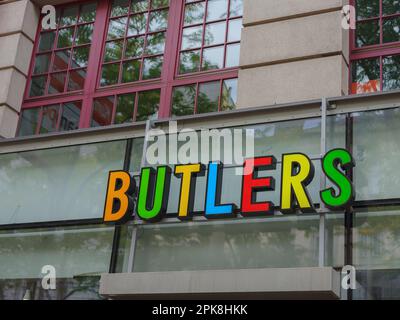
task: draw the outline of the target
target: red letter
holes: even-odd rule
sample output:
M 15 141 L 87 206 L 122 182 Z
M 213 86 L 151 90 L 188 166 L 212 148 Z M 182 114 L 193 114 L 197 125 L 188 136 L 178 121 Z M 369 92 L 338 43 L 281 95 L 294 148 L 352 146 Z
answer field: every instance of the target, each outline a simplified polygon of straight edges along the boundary
M 262 178 L 258 178 L 258 174 L 259 170 L 276 170 L 276 158 L 272 156 L 268 157 L 262 157 L 251 159 L 247 159 L 244 164 L 244 170 L 242 190 L 242 197 L 241 212 L 243 216 L 248 216 L 252 215 L 254 216 L 267 214 L 273 212 L 273 208 L 274 206 L 272 202 L 265 202 L 257 203 L 256 198 L 257 192 L 266 191 L 270 191 L 275 189 L 275 181 L 273 177 Z

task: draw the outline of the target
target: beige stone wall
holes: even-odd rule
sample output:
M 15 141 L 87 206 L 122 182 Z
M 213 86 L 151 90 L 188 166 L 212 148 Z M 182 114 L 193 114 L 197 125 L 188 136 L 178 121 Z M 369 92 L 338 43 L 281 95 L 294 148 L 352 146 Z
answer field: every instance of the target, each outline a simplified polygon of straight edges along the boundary
M 344 0 L 244 0 L 244 28 L 242 34 L 238 96 L 238 107 L 254 107 L 316 99 L 324 96 L 328 97 L 344 95 L 348 93 L 348 81 L 349 33 L 341 27 L 343 17 L 341 12 L 342 6 L 349 2 Z
M 0 1 L 0 138 L 7 138 L 15 136 L 18 120 L 23 98 L 33 46 L 36 31 L 38 22 L 39 13 L 35 5 L 29 0 L 8 1 Z

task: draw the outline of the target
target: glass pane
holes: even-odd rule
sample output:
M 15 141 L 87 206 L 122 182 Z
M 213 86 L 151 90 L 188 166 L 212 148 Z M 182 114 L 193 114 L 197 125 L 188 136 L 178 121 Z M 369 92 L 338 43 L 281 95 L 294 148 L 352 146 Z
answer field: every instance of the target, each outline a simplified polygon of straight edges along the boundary
M 218 69 L 223 68 L 224 52 L 224 48 L 222 45 L 221 47 L 209 48 L 203 50 L 203 56 L 202 69 L 205 70 Z
M 67 28 L 63 29 L 60 29 L 58 33 L 58 40 L 57 47 L 59 48 L 63 48 L 72 46 L 74 35 L 75 28 Z
M 32 77 L 30 87 L 30 97 L 33 97 L 40 96 L 44 95 L 46 85 L 47 77 L 48 76 L 41 76 L 37 77 Z
M 32 299 L 45 300 L 81 300 L 103 299 L 98 293 L 99 287 L 100 274 L 108 272 L 109 263 L 111 256 L 114 228 L 102 226 L 86 226 L 82 227 L 35 229 L 4 231 L 0 232 L 0 240 L 2 244 L 0 254 L 5 260 L 0 267 L 0 276 L 3 280 L 0 289 L 5 299 L 20 300 L 29 289 Z M 42 278 L 41 271 L 45 263 L 55 267 L 57 278 L 55 290 L 46 290 L 42 288 Z
M 103 65 L 102 73 L 102 77 L 100 83 L 101 86 L 113 85 L 118 83 L 119 72 L 120 64 L 118 63 L 116 64 L 111 64 Z
M 129 21 L 128 32 L 128 36 L 133 36 L 141 34 L 143 34 L 146 32 L 147 18 L 147 13 L 142 13 L 144 14 L 137 14 L 130 17 Z
M 243 15 L 243 0 L 230 0 L 230 17 L 241 16 Z
M 125 55 L 126 58 L 134 58 L 141 57 L 143 53 L 144 41 L 144 37 L 135 37 L 137 38 L 133 38 L 127 39 L 127 41 Z
M 360 60 L 353 62 L 352 67 L 352 94 L 380 91 L 380 61 L 378 57 L 373 59 L 366 59 Z
M 111 125 L 112 121 L 113 112 L 114 96 L 109 96 L 111 97 L 105 97 L 97 98 L 95 99 L 93 104 L 92 123 L 92 127 L 104 126 Z
M 134 12 L 138 12 L 147 11 L 148 10 L 149 0 L 132 0 L 132 3 L 131 12 L 136 13 Z
M 107 42 L 105 48 L 105 53 L 104 60 L 105 62 L 109 62 L 119 60 L 121 60 L 122 56 L 123 44 L 123 40 L 118 40 L 120 41 L 115 41 Z
M 208 1 L 207 10 L 207 15 L 206 20 L 209 21 L 224 19 L 227 17 L 228 5 L 228 0 L 210 0 Z
M 194 109 L 196 93 L 196 85 L 191 85 L 187 86 L 178 87 L 174 88 L 173 92 L 172 103 L 172 115 L 177 116 L 194 115 Z
M 197 105 L 197 113 L 203 113 L 214 112 L 218 111 L 219 98 L 220 94 L 220 81 L 205 83 L 199 85 L 199 91 Z
M 201 47 L 202 43 L 202 38 L 203 28 L 204 27 L 201 26 L 197 27 L 192 27 L 183 29 L 182 42 L 182 50 L 193 48 Z
M 360 23 L 362 22 L 357 23 L 356 36 L 356 46 L 359 47 L 378 44 L 380 43 L 380 35 L 379 20 L 375 20 L 371 21 L 365 22 Z
M 157 119 L 158 117 L 158 113 L 160 101 L 160 90 L 154 90 L 150 91 L 140 92 L 139 95 L 138 109 L 136 117 L 136 121 L 145 121 L 149 119 Z
M 234 19 L 236 20 L 231 20 L 229 21 L 229 25 L 228 42 L 232 42 L 239 41 L 241 40 L 242 24 L 242 19 Z
M 78 12 L 78 6 L 68 6 L 63 9 L 60 21 L 60 26 L 64 26 L 76 24 L 77 20 Z
M 161 30 L 165 30 L 167 28 L 168 18 L 168 10 L 158 10 L 160 11 L 155 11 L 150 13 L 149 32 L 153 32 Z
M 383 14 L 385 15 L 389 15 L 393 14 L 400 13 L 400 0 L 383 0 Z
M 400 41 L 400 17 L 389 19 L 384 19 L 383 24 L 383 41 L 384 43 Z
M 70 103 L 63 104 L 62 108 L 62 112 L 60 124 L 60 131 L 69 131 L 78 129 L 79 127 L 80 115 L 82 102 L 72 102 Z
M 74 70 L 69 72 L 68 91 L 84 90 L 84 87 L 86 76 L 86 69 L 81 69 L 77 70 Z
M 150 58 L 146 58 L 144 61 L 143 70 L 143 74 L 142 76 L 143 80 L 148 79 L 160 78 L 161 76 L 163 61 L 163 57 L 154 57 Z
M 374 17 L 378 17 L 379 15 L 380 10 L 379 6 L 379 0 L 356 0 L 356 6 L 357 18 L 358 20 L 368 18 Z
M 131 122 L 133 121 L 134 106 L 135 102 L 135 96 L 137 96 L 133 93 L 133 94 L 118 95 L 117 108 L 114 123 L 119 124 Z
M 129 10 L 129 0 L 113 0 L 111 12 L 111 17 L 120 16 L 128 14 Z
M 383 90 L 387 90 L 400 89 L 400 55 L 396 55 L 398 56 L 390 56 L 383 59 Z
M 229 80 L 224 80 L 223 83 L 222 92 L 221 111 L 232 110 L 236 108 L 237 102 L 237 79 L 231 79 Z
M 188 73 L 199 71 L 200 65 L 200 50 L 196 50 L 196 51 L 183 52 L 180 56 L 180 63 L 179 74 Z
M 135 138 L 137 139 L 133 139 L 133 143 L 131 156 L 130 167 L 130 172 L 136 172 L 140 171 L 141 164 L 143 151 L 144 139 L 145 138 Z
M 226 59 L 226 63 L 225 67 L 235 67 L 239 66 L 240 50 L 240 44 L 235 44 L 231 45 L 228 45 L 227 48 Z
M 62 72 L 60 73 L 54 73 L 50 75 L 50 82 L 48 90 L 48 94 L 52 94 L 65 92 L 64 91 L 67 73 L 66 72 Z
M 91 43 L 92 39 L 93 29 L 93 24 L 88 24 L 80 26 L 77 28 L 77 32 L 75 40 L 75 45 L 80 45 L 87 44 Z
M 110 39 L 123 38 L 125 35 L 126 26 L 127 22 L 127 18 L 125 17 L 123 18 L 121 18 L 110 20 L 109 25 L 108 34 L 107 39 Z
M 221 44 L 225 42 L 226 32 L 226 22 L 221 22 L 219 23 L 214 23 L 206 25 L 204 39 L 204 45 L 207 46 L 219 44 Z
M 51 58 L 51 54 L 43 54 L 41 55 L 37 55 L 35 60 L 35 64 L 33 73 L 36 74 L 47 73 L 49 69 L 50 60 Z
M 54 54 L 54 59 L 52 67 L 52 71 L 59 71 L 66 70 L 68 69 L 71 51 L 69 48 L 68 50 L 66 50 L 56 51 Z
M 188 25 L 197 24 L 203 23 L 204 19 L 205 9 L 205 2 L 201 2 L 199 3 L 187 4 L 185 7 L 185 12 L 184 25 Z
M 400 172 L 398 169 L 398 160 L 400 156 L 400 128 L 398 124 L 400 120 L 400 108 L 367 112 L 358 113 L 354 114 L 354 155 L 356 166 L 354 170 L 356 193 L 356 200 L 394 199 L 400 197 Z
M 123 166 L 126 141 L 109 142 L 32 151 L 9 154 L 0 156 L 0 190 L 1 188 L 0 199 L 2 210 L 0 217 L 0 224 L 28 223 L 37 222 L 102 218 L 104 207 L 104 197 L 106 193 L 109 172 L 115 170 L 121 170 Z
M 55 36 L 55 32 L 45 32 L 40 34 L 39 46 L 38 51 L 40 52 L 52 50 L 54 44 Z
M 57 127 L 59 115 L 59 105 L 55 105 L 51 106 L 43 107 L 41 125 L 39 130 L 40 134 L 50 133 L 53 132 L 57 131 Z
M 146 54 L 151 55 L 160 54 L 164 53 L 165 41 L 165 32 L 161 32 L 161 33 L 152 34 L 147 36 Z
M 140 70 L 141 64 L 140 60 L 134 60 L 132 61 L 124 62 L 123 65 L 123 69 L 122 82 L 124 83 L 138 81 L 140 76 Z
M 41 109 L 42 108 L 36 108 L 32 109 L 27 109 L 22 111 L 19 130 L 19 136 L 26 136 L 33 135 L 37 132 L 36 131 L 38 124 L 39 113 Z
M 152 5 L 152 9 L 156 9 L 159 8 L 169 6 L 169 0 L 153 0 L 151 1 Z
M 72 59 L 71 64 L 71 68 L 73 68 L 86 67 L 88 64 L 90 49 L 89 45 L 84 47 L 78 47 L 74 48 L 73 58 Z
M 83 23 L 86 22 L 91 22 L 95 20 L 96 14 L 97 3 L 94 2 L 94 3 L 85 4 L 81 6 L 81 8 L 79 22 Z

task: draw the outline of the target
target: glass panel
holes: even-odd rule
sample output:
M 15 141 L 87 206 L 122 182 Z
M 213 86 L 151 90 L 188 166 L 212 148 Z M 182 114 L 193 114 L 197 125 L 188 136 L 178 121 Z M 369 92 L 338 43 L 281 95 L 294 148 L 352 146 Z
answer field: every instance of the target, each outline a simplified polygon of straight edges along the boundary
M 203 56 L 202 69 L 205 70 L 218 69 L 223 68 L 224 52 L 224 48 L 222 45 L 221 47 L 209 48 L 203 50 Z
M 368 18 L 374 17 L 378 17 L 379 15 L 380 10 L 379 5 L 379 0 L 356 0 L 356 6 L 357 18 L 358 20 Z
M 116 64 L 111 64 L 103 65 L 101 82 L 100 83 L 101 86 L 113 85 L 118 83 L 119 70 L 120 64 L 118 63 Z
M 0 253 L 4 260 L 0 267 L 0 289 L 3 299 L 12 299 L 21 300 L 29 289 L 33 300 L 45 300 L 102 299 L 98 292 L 100 274 L 107 272 L 111 255 L 114 228 L 102 226 L 88 226 L 86 227 L 77 227 L 42 229 L 35 229 L 4 231 L 0 231 Z M 55 267 L 57 278 L 56 290 L 42 290 L 42 276 L 41 272 L 44 265 L 51 265 Z
M 77 70 L 74 70 L 69 72 L 68 91 L 84 90 L 84 87 L 86 76 L 86 69 L 81 69 Z
M 167 28 L 168 18 L 168 10 L 158 10 L 160 11 L 155 11 L 150 13 L 149 32 L 153 32 L 166 29 Z
M 201 113 L 214 112 L 218 111 L 219 98 L 220 92 L 220 81 L 214 81 L 216 82 L 204 83 L 199 85 L 199 90 L 197 106 L 197 113 Z
M 162 67 L 163 61 L 163 57 L 153 57 L 151 58 L 146 58 L 144 61 L 143 70 L 143 74 L 142 76 L 143 80 L 156 78 L 160 78 L 161 76 Z
M 61 71 L 66 70 L 68 69 L 71 51 L 69 48 L 68 50 L 66 50 L 56 51 L 54 54 L 54 59 L 52 67 L 52 71 Z
M 118 40 L 120 41 L 115 41 L 107 42 L 105 48 L 105 55 L 104 60 L 105 62 L 109 62 L 114 61 L 121 60 L 123 47 L 123 40 Z
M 131 157 L 130 168 L 130 172 L 139 172 L 140 170 L 142 158 L 144 141 L 144 138 L 135 138 L 137 139 L 133 139 L 133 143 Z
M 111 17 L 120 16 L 128 14 L 129 10 L 129 0 L 114 0 L 112 4 L 111 15 Z
M 208 1 L 207 10 L 207 14 L 206 21 L 210 21 L 224 19 L 227 17 L 228 5 L 228 0 L 210 0 Z
M 241 40 L 242 24 L 242 19 L 236 19 L 234 20 L 230 20 L 229 23 L 228 42 L 232 42 L 239 41 Z
M 160 90 L 151 90 L 153 91 L 148 91 L 140 92 L 139 95 L 138 109 L 136 117 L 136 121 L 144 121 L 150 119 L 157 119 L 158 117 L 158 113 L 160 101 Z
M 222 92 L 221 111 L 230 110 L 232 110 L 236 108 L 237 102 L 237 79 L 232 79 L 228 80 L 224 80 L 223 83 Z
M 230 17 L 238 16 L 242 16 L 243 14 L 243 0 L 230 0 Z
M 126 144 L 125 140 L 111 142 L 74 146 L 9 154 L 0 156 L 0 199 L 2 210 L 0 217 L 0 224 L 28 223 L 50 221 L 64 221 L 68 220 L 102 218 L 109 171 L 122 170 Z
M 38 51 L 40 52 L 52 50 L 54 44 L 55 36 L 55 32 L 45 32 L 40 34 L 39 46 Z
M 384 43 L 400 41 L 400 17 L 389 19 L 384 19 L 383 24 L 383 41 Z
M 95 20 L 96 14 L 97 3 L 88 3 L 90 4 L 85 4 L 81 6 L 80 17 L 79 19 L 80 23 L 89 22 L 91 22 Z
M 169 0 L 153 0 L 151 1 L 152 7 L 151 5 L 152 9 L 155 9 L 163 7 L 169 6 Z
M 400 157 L 400 129 L 398 124 L 400 120 L 400 108 L 367 112 L 358 113 L 354 114 L 354 157 L 357 165 L 354 170 L 356 191 L 356 200 L 394 199 L 400 197 L 400 172 L 398 169 L 398 160 Z
M 113 111 L 114 100 L 114 96 L 109 96 L 111 97 L 103 97 L 94 99 L 93 107 L 92 120 L 92 127 L 104 126 L 111 125 L 112 121 Z
M 111 40 L 109 39 L 123 38 L 125 35 L 126 26 L 127 22 L 127 18 L 125 17 L 123 18 L 121 18 L 110 20 L 109 25 L 109 27 L 107 39 Z
M 356 36 L 356 46 L 359 47 L 378 44 L 380 43 L 380 33 L 379 20 L 372 20 L 374 21 L 362 22 L 357 23 Z
M 375 58 L 373 59 L 366 59 L 360 60 L 353 62 L 352 67 L 352 86 L 351 90 L 352 94 L 360 93 L 373 92 L 380 91 L 380 58 Z
M 42 108 L 36 108 L 32 109 L 27 109 L 22 111 L 21 119 L 20 121 L 19 136 L 25 136 L 34 135 L 36 132 L 37 127 L 38 123 L 39 113 L 41 109 Z
M 40 134 L 50 133 L 53 132 L 57 131 L 58 120 L 59 116 L 59 105 L 55 105 L 51 106 L 43 107 L 42 115 L 41 126 L 39 130 Z
M 138 81 L 140 76 L 140 70 L 141 64 L 140 60 L 134 60 L 132 61 L 125 62 L 123 63 L 123 67 L 122 82 L 124 83 Z
M 182 42 L 182 50 L 193 48 L 201 47 L 202 43 L 202 38 L 203 28 L 204 27 L 201 26 L 197 27 L 192 27 L 183 29 Z
M 131 12 L 136 12 L 147 11 L 148 9 L 149 0 L 132 0 L 132 3 Z
M 64 26 L 76 24 L 77 20 L 78 10 L 79 10 L 78 6 L 69 6 L 64 8 L 61 17 L 60 22 L 60 26 Z
M 77 33 L 75 39 L 75 45 L 80 45 L 87 44 L 91 43 L 92 39 L 93 29 L 93 24 L 86 24 L 88 25 L 83 25 L 78 27 L 77 29 Z
M 206 46 L 220 44 L 225 42 L 226 32 L 226 22 L 220 22 L 218 23 L 214 23 L 206 25 L 205 32 L 204 41 L 204 45 Z
M 240 44 L 235 44 L 231 45 L 228 45 L 227 47 L 226 58 L 226 62 L 225 67 L 235 67 L 239 66 L 240 50 Z
M 173 92 L 172 103 L 172 116 L 177 116 L 194 115 L 194 109 L 196 93 L 196 89 L 197 85 L 186 86 L 178 87 L 174 88 Z
M 119 124 L 131 122 L 133 121 L 133 115 L 134 111 L 135 99 L 136 94 L 132 94 L 119 95 L 118 97 L 117 108 L 114 122 L 115 124 Z
M 400 0 L 383 0 L 383 14 L 385 15 L 389 15 L 393 14 L 400 13 Z
M 47 73 L 49 69 L 50 60 L 51 58 L 51 54 L 43 54 L 41 55 L 37 55 L 35 61 L 34 72 L 32 73 L 36 74 Z
M 64 91 L 67 73 L 66 72 L 62 72 L 60 73 L 54 73 L 50 75 L 50 82 L 48 90 L 48 94 L 52 94 L 65 92 Z
M 30 97 L 40 96 L 44 95 L 45 88 L 46 86 L 47 76 L 41 76 L 37 77 L 32 77 L 31 81 L 30 90 Z
M 60 29 L 58 33 L 58 40 L 57 47 L 59 48 L 63 48 L 72 46 L 74 35 L 75 28 L 71 27 L 73 28 L 70 28 Z
M 80 114 L 82 102 L 72 102 L 70 103 L 63 104 L 62 111 L 60 126 L 60 131 L 66 131 L 75 130 L 79 128 Z
M 186 5 L 185 8 L 185 12 L 184 25 L 188 25 L 197 24 L 203 23 L 204 19 L 205 9 L 205 2 L 201 2 L 199 3 L 195 3 Z
M 400 87 L 400 55 L 396 55 L 398 56 L 393 56 L 385 57 L 383 60 L 383 90 L 388 90 L 399 89 Z
M 138 37 L 134 38 L 131 38 L 127 40 L 125 55 L 126 58 L 134 58 L 141 57 L 143 53 L 144 41 L 144 37 Z
M 130 17 L 129 21 L 128 32 L 128 36 L 133 36 L 141 34 L 143 34 L 146 32 L 147 18 L 147 13 L 143 13 L 145 14 L 137 14 Z
M 188 73 L 199 71 L 200 65 L 200 50 L 196 50 L 196 51 L 183 52 L 180 56 L 180 63 L 179 74 Z
M 83 47 L 78 47 L 74 48 L 73 58 L 72 59 L 71 64 L 71 68 L 75 68 L 86 67 L 88 64 L 90 50 L 90 46 L 87 46 Z
M 165 42 L 165 32 L 161 32 L 161 33 L 152 34 L 147 36 L 146 54 L 150 55 L 161 54 L 164 52 Z

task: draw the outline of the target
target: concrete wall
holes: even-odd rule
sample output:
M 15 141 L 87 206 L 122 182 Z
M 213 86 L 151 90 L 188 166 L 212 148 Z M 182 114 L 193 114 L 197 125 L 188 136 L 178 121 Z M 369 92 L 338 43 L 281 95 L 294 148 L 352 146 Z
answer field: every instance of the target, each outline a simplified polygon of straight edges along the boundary
M 38 21 L 39 13 L 34 4 L 28 0 L 20 0 L 16 1 L 0 1 L 0 19 L 1 23 L 0 28 L 0 138 L 5 138 L 14 137 L 16 130 L 28 73 Z
M 242 37 L 239 78 L 238 101 L 239 107 L 254 107 L 316 99 L 325 96 L 340 96 L 348 93 L 348 81 L 349 33 L 341 27 L 342 17 L 341 8 L 349 1 L 339 0 L 244 0 L 244 26 Z

